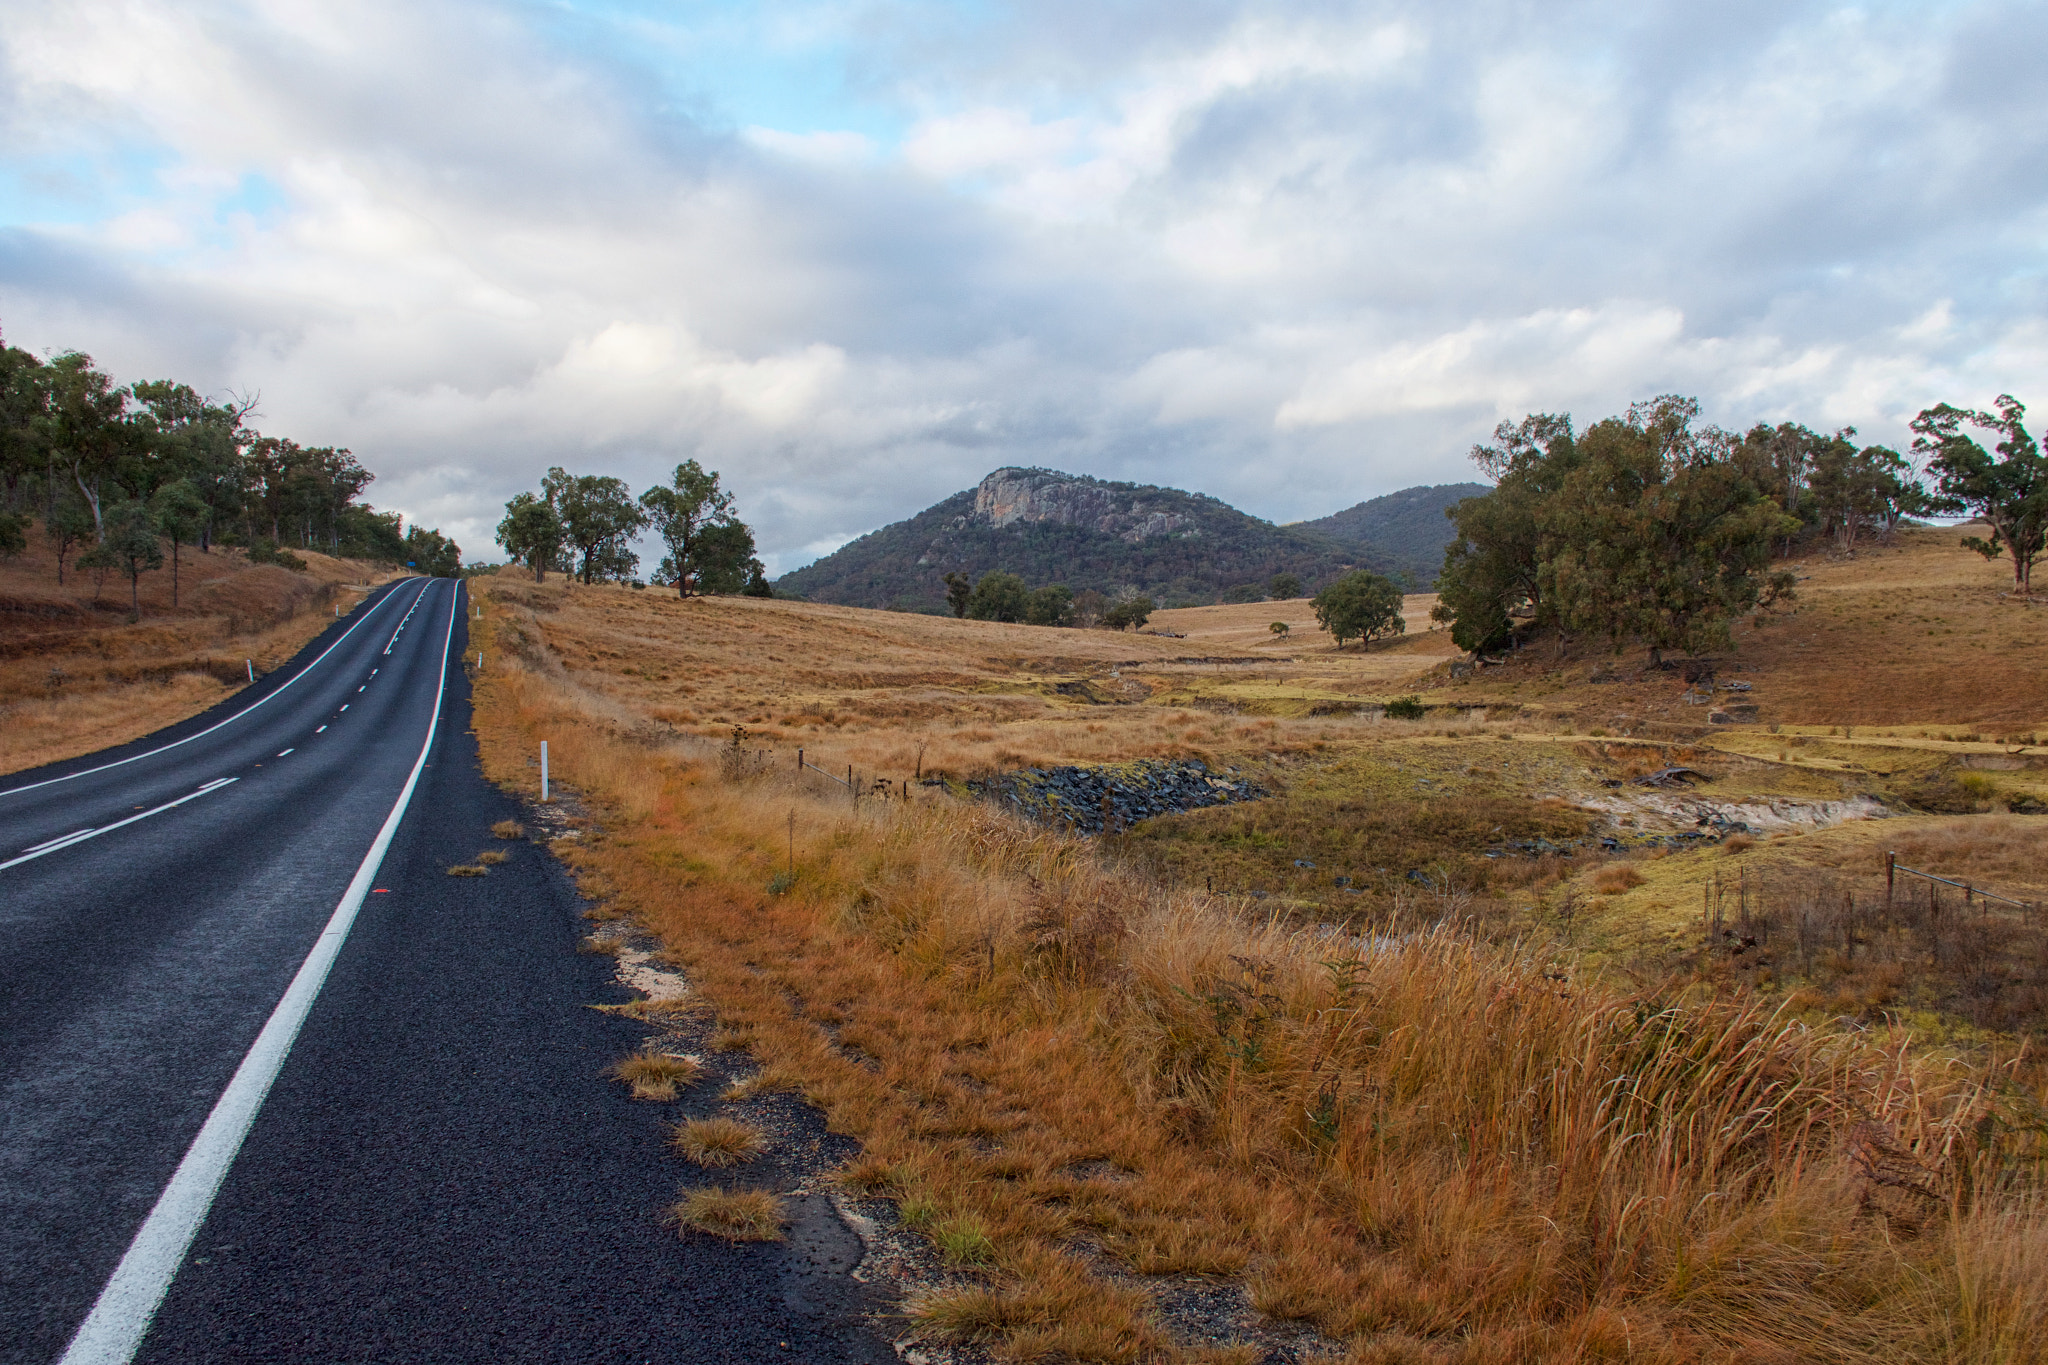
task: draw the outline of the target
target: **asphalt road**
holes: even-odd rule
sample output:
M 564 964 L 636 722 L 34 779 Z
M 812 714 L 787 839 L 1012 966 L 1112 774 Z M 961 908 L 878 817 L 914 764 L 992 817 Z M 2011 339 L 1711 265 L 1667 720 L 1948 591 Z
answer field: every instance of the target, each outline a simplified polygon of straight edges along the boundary
M 521 812 L 482 777 L 469 727 L 463 596 L 453 581 L 411 579 L 382 590 L 283 669 L 204 716 L 107 754 L 0 779 L 0 1361 L 888 1361 L 895 1355 L 859 1322 L 860 1291 L 842 1278 L 859 1251 L 826 1210 L 795 1243 L 734 1247 L 666 1229 L 658 1216 L 688 1175 L 664 1152 L 665 1108 L 631 1102 L 599 1073 L 645 1030 L 585 1006 L 624 998 L 604 959 L 576 954 L 581 905 L 558 865 L 538 846 L 492 840 L 488 827 Z M 487 846 L 513 853 L 484 879 L 445 875 Z

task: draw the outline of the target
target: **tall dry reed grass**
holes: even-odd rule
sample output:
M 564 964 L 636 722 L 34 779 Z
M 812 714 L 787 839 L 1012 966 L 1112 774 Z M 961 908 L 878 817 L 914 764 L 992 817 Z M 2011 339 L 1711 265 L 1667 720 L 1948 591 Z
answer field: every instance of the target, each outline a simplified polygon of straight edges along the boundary
M 865 802 L 787 775 L 723 782 L 712 753 L 660 736 L 564 678 L 508 667 L 480 686 L 478 728 L 492 775 L 530 789 L 527 755 L 547 737 L 555 775 L 597 805 L 608 833 L 569 853 L 587 892 L 631 911 L 663 936 L 730 1031 L 751 1038 L 765 1081 L 799 1088 L 867 1147 L 866 1161 L 921 1225 L 987 1238 L 988 1260 L 910 1306 L 930 1331 L 992 1339 L 1008 1359 L 1192 1359 L 1154 1309 L 1144 1276 L 1192 1273 L 1242 1279 L 1261 1313 L 1312 1323 L 1353 1361 L 1655 1360 L 2004 1361 L 2041 1359 L 2048 1323 L 2048 1230 L 2035 1189 L 2042 1137 L 1992 1077 L 1883 1033 L 1810 1028 L 1762 1008 L 1616 992 L 1547 957 L 1392 918 L 1361 937 L 1289 928 L 1196 893 L 1168 893 L 1082 843 L 943 796 Z

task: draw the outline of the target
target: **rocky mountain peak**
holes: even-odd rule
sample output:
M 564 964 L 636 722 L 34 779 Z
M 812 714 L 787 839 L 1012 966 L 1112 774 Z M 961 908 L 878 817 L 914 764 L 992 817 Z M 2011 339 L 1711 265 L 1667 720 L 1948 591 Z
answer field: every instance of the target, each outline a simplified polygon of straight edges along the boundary
M 976 488 L 973 513 L 960 520 L 998 528 L 1021 522 L 1052 522 L 1114 535 L 1129 543 L 1190 529 L 1190 517 L 1152 507 L 1142 494 L 1087 478 L 1048 470 L 1010 467 L 991 472 Z

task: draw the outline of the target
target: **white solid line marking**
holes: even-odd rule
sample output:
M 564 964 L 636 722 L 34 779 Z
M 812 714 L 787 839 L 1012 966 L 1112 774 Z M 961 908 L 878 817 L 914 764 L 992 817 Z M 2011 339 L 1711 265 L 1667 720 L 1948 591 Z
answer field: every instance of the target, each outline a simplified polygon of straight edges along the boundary
M 290 753 L 295 751 L 295 748 L 288 748 L 275 756 L 280 758 L 286 756 Z
M 323 724 L 322 726 L 318 727 L 314 733 L 318 734 L 324 732 L 328 725 Z
M 60 844 L 93 833 L 91 826 L 31 847 L 24 852 L 36 853 L 46 849 L 50 849 Z
M 241 718 L 283 692 L 310 672 L 396 594 L 388 592 L 377 604 L 312 662 L 274 690 L 242 710 L 199 732 L 156 749 L 95 767 L 0 792 L 1 798 L 120 766 L 162 753 L 202 737 Z
M 213 781 L 180 798 L 105 826 L 78 832 L 26 851 L 13 859 L 0 863 L 0 871 L 58 851 L 181 805 L 239 779 L 227 778 Z
M 443 698 L 454 615 L 451 611 L 433 714 L 424 745 L 397 800 L 330 919 L 234 1075 L 60 1361 L 60 1365 L 124 1365 L 133 1358 L 293 1044 L 347 936 L 407 808 L 434 742 Z

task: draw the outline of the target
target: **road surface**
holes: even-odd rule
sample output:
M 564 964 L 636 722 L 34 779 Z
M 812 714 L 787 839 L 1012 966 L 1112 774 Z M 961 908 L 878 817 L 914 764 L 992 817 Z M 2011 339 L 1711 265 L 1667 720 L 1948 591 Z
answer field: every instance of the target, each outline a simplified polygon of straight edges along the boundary
M 599 1073 L 641 1039 L 641 1026 L 584 1007 L 623 998 L 604 960 L 576 953 L 580 904 L 560 868 L 536 845 L 493 841 L 489 825 L 520 812 L 481 776 L 470 731 L 461 585 L 413 578 L 381 590 L 283 669 L 203 716 L 106 754 L 0 779 L 0 1361 L 893 1360 L 857 1319 L 858 1291 L 823 1290 L 795 1250 L 681 1238 L 658 1217 L 687 1175 L 663 1150 L 665 1107 L 632 1103 Z M 513 853 L 486 878 L 448 878 L 446 868 L 490 846 Z M 808 1258 L 850 1262 L 844 1231 L 826 1226 L 809 1239 Z

